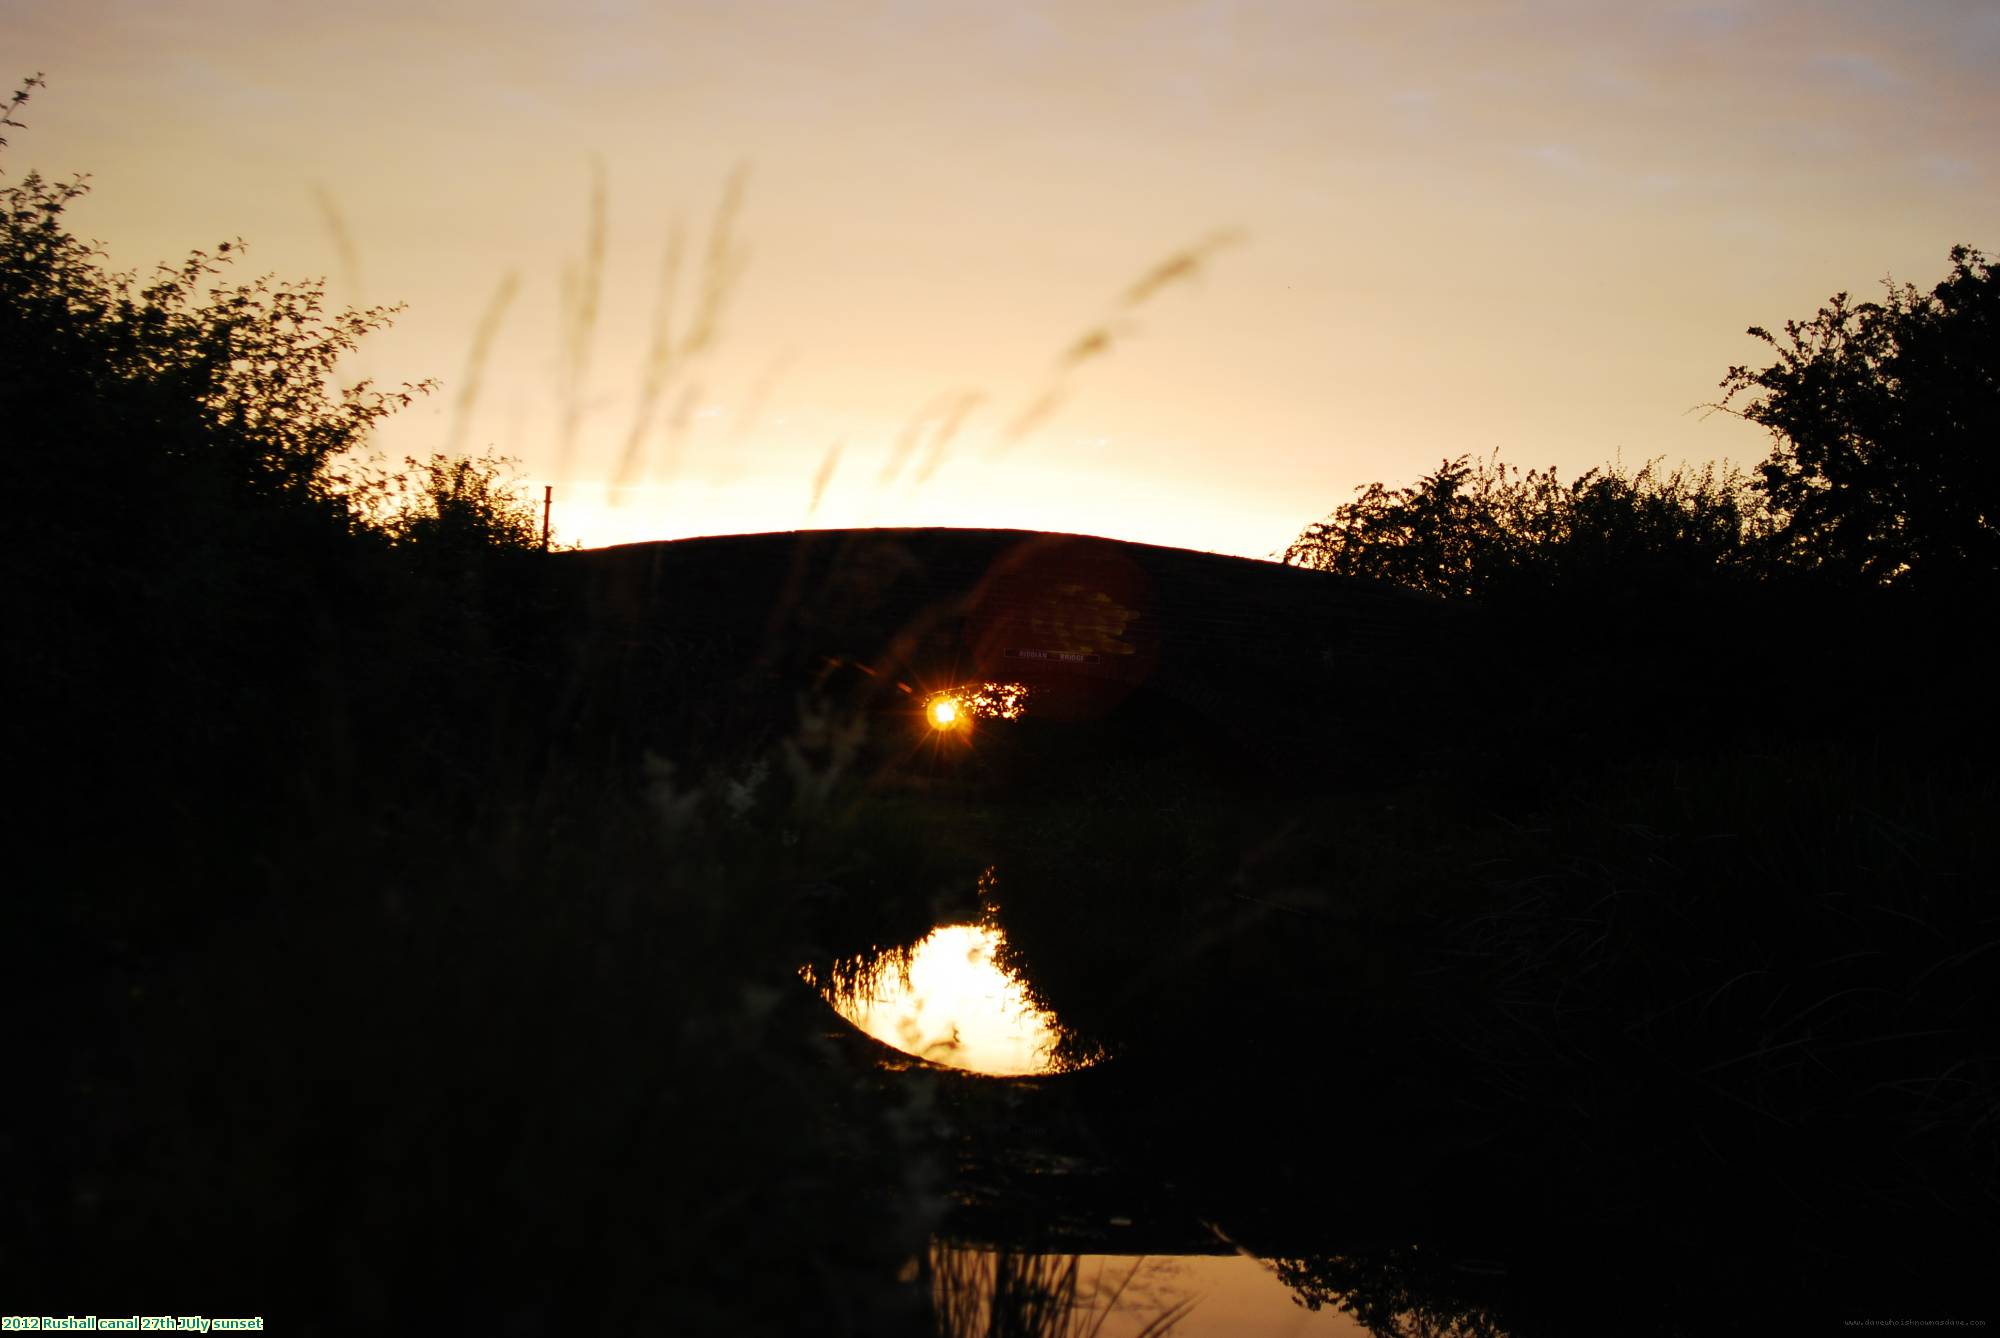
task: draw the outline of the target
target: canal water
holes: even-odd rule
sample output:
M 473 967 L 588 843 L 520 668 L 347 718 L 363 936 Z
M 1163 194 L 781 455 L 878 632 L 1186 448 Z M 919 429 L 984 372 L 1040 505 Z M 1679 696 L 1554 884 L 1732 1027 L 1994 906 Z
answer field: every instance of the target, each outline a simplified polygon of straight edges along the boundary
M 991 1332 L 995 1293 L 1037 1284 L 1060 1305 L 1061 1322 L 1050 1322 L 1047 1332 L 1112 1338 L 1330 1338 L 1368 1335 L 1368 1329 L 1336 1308 L 1307 1309 L 1275 1275 L 1271 1265 L 1244 1254 L 1157 1256 L 1086 1255 L 1005 1255 L 993 1249 L 939 1244 L 933 1250 L 934 1288 L 942 1330 L 949 1335 Z
M 934 1239 L 928 1262 L 942 1334 L 984 1334 L 1030 1313 L 1037 1319 L 1028 1332 L 1119 1338 L 1318 1338 L 1369 1332 L 1333 1305 L 1309 1309 L 1277 1275 L 1275 1265 L 1236 1248 L 1216 1230 L 1190 1219 L 1162 1225 L 1134 1219 L 1147 1210 L 1116 1199 L 1097 1210 L 1096 1232 L 1112 1243 L 1128 1232 L 1136 1239 L 1205 1239 L 1206 1252 L 1033 1252 L 946 1231 Z M 1004 931 L 989 914 L 976 921 L 940 924 L 916 942 L 843 964 L 839 971 L 801 972 L 835 1010 L 860 1032 L 925 1064 L 995 1079 L 1055 1079 L 1110 1059 L 1081 1042 L 1038 999 L 1033 983 L 1007 967 Z M 1076 1230 L 1075 1204 L 1068 1204 L 1066 1228 Z

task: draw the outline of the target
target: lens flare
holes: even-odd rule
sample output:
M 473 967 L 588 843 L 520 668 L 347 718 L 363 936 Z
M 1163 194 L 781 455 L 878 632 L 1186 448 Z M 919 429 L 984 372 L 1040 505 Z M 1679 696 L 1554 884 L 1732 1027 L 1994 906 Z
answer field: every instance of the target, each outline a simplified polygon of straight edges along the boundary
M 947 730 L 956 726 L 960 717 L 960 711 L 957 702 L 949 697 L 940 697 L 933 701 L 928 708 L 928 716 L 933 727 L 940 730 Z

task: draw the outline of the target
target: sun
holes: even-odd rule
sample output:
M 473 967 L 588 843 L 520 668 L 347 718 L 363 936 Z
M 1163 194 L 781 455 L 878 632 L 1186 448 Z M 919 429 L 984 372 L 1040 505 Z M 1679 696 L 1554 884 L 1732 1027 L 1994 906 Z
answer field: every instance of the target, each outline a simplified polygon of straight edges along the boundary
M 928 717 L 933 727 L 940 730 L 950 730 L 958 724 L 960 717 L 960 709 L 956 701 L 949 697 L 939 697 L 932 702 L 928 708 Z

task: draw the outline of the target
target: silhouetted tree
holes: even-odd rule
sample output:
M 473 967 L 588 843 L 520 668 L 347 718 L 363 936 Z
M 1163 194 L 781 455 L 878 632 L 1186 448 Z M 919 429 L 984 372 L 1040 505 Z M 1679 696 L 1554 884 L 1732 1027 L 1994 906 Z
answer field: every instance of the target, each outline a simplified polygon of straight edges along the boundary
M 1951 271 L 1930 293 L 1886 282 L 1884 301 L 1854 304 L 1842 291 L 1808 321 L 1787 321 L 1781 338 L 1758 326 L 1747 331 L 1777 351 L 1777 361 L 1761 369 L 1731 367 L 1720 406 L 1770 429 L 1777 442 L 1757 482 L 1778 517 L 1777 550 L 1785 562 L 1868 583 L 1944 583 L 1991 578 L 2000 568 L 2000 273 L 1979 251 L 1960 245 L 1950 250 Z M 1740 411 L 1730 403 L 1745 393 L 1751 397 Z

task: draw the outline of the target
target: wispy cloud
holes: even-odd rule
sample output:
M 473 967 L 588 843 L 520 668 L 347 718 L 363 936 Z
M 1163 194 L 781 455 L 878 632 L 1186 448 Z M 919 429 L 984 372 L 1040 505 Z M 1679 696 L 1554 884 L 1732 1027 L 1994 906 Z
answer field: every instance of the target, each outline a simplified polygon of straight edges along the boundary
M 1882 93 L 1898 91 L 1907 84 L 1902 76 L 1873 56 L 1857 53 L 1824 53 L 1810 57 L 1806 63 L 1808 72 L 1853 89 Z
M 1523 150 L 1526 157 L 1553 171 L 1567 175 L 1578 175 L 1587 170 L 1586 161 L 1577 149 L 1570 145 L 1562 143 L 1546 143 Z
M 1924 155 L 1920 161 L 1925 173 L 1933 180 L 1950 184 L 1959 184 L 1972 181 L 1978 174 L 1976 166 L 1967 159 L 1950 155 L 1932 153 Z

